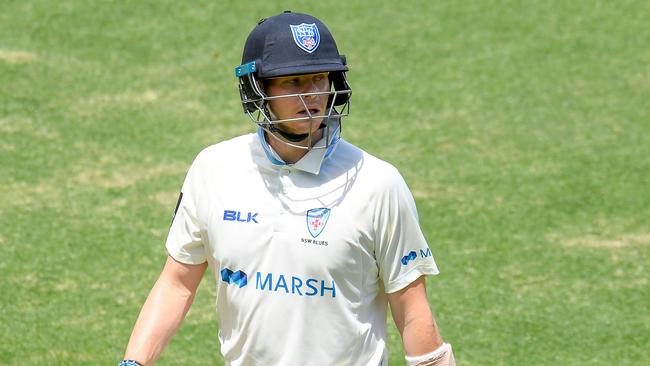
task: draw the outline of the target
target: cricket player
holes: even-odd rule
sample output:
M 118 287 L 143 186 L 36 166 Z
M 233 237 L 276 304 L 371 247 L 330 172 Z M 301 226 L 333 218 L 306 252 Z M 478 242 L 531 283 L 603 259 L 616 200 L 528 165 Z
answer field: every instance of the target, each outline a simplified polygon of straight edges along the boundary
M 235 69 L 244 111 L 256 123 L 258 131 L 207 147 L 196 157 L 185 178 L 166 244 L 169 257 L 136 322 L 121 365 L 153 365 L 180 325 L 193 300 L 204 271 L 210 267 L 216 282 L 216 303 L 221 351 L 227 365 L 332 365 L 385 366 L 388 361 L 386 320 L 388 304 L 402 339 L 408 365 L 455 365 L 452 350 L 441 338 L 427 301 L 424 276 L 439 273 L 431 251 L 420 229 L 415 204 L 407 185 L 394 167 L 341 139 L 342 118 L 348 115 L 351 89 L 346 79 L 347 65 L 326 25 L 311 15 L 286 12 L 260 21 L 250 33 L 244 47 L 242 64 Z

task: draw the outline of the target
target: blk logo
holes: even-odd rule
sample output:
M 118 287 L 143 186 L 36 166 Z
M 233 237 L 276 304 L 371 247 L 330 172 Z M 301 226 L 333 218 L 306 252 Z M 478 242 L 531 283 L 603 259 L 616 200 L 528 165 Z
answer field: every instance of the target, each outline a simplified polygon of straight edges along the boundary
M 243 213 L 238 211 L 230 210 L 224 210 L 223 220 L 226 221 L 247 222 L 247 223 L 251 222 L 258 223 L 256 219 L 258 213 L 253 213 L 249 212 L 247 213 Z
M 222 281 L 223 281 L 229 284 L 234 284 L 241 288 L 247 285 L 247 276 L 245 272 L 238 270 L 235 272 L 227 268 L 225 268 L 220 271 Z
M 407 256 L 402 257 L 401 261 L 402 265 L 407 265 L 409 261 L 415 260 L 417 257 L 417 253 L 414 251 L 410 251 Z

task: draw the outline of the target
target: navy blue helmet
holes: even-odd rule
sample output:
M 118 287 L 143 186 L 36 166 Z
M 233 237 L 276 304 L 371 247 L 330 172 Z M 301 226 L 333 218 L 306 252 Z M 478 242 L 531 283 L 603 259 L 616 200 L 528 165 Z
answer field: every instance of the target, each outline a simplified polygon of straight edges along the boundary
M 345 57 L 339 53 L 336 43 L 329 29 L 318 19 L 310 15 L 285 11 L 285 12 L 259 21 L 247 38 L 243 51 L 242 64 L 235 69 L 235 73 L 239 80 L 239 87 L 241 99 L 244 110 L 254 122 L 281 141 L 297 147 L 304 147 L 292 144 L 306 137 L 283 133 L 275 125 L 299 120 L 322 118 L 321 127 L 327 130 L 326 142 L 330 140 L 330 134 L 340 132 L 340 128 L 331 128 L 330 124 L 340 125 L 341 117 L 348 115 L 351 89 L 346 79 L 347 66 Z M 269 97 L 265 92 L 261 80 L 266 78 L 328 72 L 330 83 L 330 91 L 321 94 L 328 94 L 328 107 L 325 115 L 286 120 L 277 120 L 267 106 L 269 100 L 283 97 L 302 98 L 308 94 L 299 94 Z

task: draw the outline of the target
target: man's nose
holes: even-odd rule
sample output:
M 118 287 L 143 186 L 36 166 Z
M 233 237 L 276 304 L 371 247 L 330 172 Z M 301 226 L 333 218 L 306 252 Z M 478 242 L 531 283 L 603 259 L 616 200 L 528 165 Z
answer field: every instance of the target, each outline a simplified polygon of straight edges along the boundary
M 308 80 L 303 83 L 303 88 L 302 86 L 303 91 L 301 92 L 306 93 L 314 93 L 319 91 L 318 87 L 318 83 L 312 80 Z

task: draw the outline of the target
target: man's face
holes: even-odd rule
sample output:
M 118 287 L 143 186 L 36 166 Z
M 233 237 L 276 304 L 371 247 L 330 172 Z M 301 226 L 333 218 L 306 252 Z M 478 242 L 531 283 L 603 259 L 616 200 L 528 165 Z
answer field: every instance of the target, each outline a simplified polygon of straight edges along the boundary
M 266 92 L 269 97 L 291 94 L 329 92 L 330 88 L 328 73 L 318 73 L 314 74 L 295 75 L 265 79 L 265 83 Z M 303 96 L 304 104 L 299 96 L 293 97 L 273 99 L 269 101 L 269 106 L 276 118 L 280 120 L 284 119 L 303 118 L 310 116 L 322 116 L 327 113 L 328 94 Z M 298 121 L 281 123 L 279 127 L 286 132 L 297 134 L 305 134 L 310 132 L 310 127 L 312 133 L 318 130 L 323 117 L 311 120 L 307 119 Z

